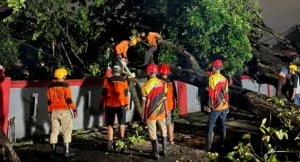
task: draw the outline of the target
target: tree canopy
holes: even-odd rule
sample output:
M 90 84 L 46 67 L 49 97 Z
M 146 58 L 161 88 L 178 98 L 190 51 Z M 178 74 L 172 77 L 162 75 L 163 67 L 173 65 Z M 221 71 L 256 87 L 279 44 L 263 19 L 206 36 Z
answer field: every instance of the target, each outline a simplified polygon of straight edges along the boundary
M 227 75 L 231 76 L 242 71 L 244 64 L 248 62 L 252 58 L 251 43 L 248 37 L 259 39 L 260 35 L 254 28 L 254 24 L 261 20 L 261 12 L 257 0 L 236 1 L 230 0 L 171 0 L 136 1 L 106 0 L 96 0 L 92 1 L 88 0 L 34 0 L 30 1 L 20 0 L 7 0 L 8 6 L 14 7 L 16 12 L 5 22 L 9 27 L 11 36 L 35 47 L 38 51 L 28 53 L 28 55 L 34 55 L 33 59 L 47 61 L 54 67 L 63 66 L 74 72 L 78 76 L 85 74 L 89 76 L 97 76 L 104 72 L 103 69 L 107 66 L 113 44 L 123 40 L 127 39 L 132 35 L 138 35 L 138 31 L 149 31 L 160 32 L 167 43 L 161 45 L 160 54 L 160 59 L 162 63 L 176 64 L 179 60 L 175 59 L 178 51 L 185 50 L 191 53 L 196 59 L 202 68 L 210 68 L 210 62 L 216 59 L 222 59 L 224 63 L 224 69 Z M 146 48 L 140 43 L 139 45 L 129 50 L 129 58 L 130 62 L 141 62 Z

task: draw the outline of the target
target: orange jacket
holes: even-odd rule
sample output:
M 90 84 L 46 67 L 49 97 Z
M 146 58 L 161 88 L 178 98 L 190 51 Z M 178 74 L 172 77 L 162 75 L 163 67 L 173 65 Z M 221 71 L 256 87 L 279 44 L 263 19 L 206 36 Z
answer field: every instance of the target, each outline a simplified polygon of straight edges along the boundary
M 126 80 L 120 76 L 113 76 L 109 78 L 105 78 L 103 86 L 103 89 L 102 94 L 105 104 L 106 107 L 118 107 L 127 106 L 129 102 L 128 95 L 128 85 L 127 80 Z
M 53 83 L 49 86 L 47 91 L 48 105 L 48 112 L 50 113 L 54 110 L 69 110 L 70 107 L 75 113 L 76 111 L 76 109 L 74 103 L 72 99 L 71 89 L 68 83 L 62 82 L 56 82 L 54 83 Z
M 175 109 L 176 107 L 177 99 L 176 99 L 177 97 L 175 83 L 172 81 L 168 79 L 166 80 L 165 80 L 167 84 L 168 89 L 167 92 L 166 96 L 167 106 L 168 111 L 171 111 Z
M 121 54 L 123 58 L 127 58 L 127 52 L 129 48 L 129 41 L 125 40 L 122 41 L 118 44 L 115 46 L 115 53 L 117 54 Z
M 161 35 L 157 33 L 153 32 L 149 32 L 148 36 L 146 37 L 147 43 L 151 46 L 157 46 L 156 38 L 161 38 Z

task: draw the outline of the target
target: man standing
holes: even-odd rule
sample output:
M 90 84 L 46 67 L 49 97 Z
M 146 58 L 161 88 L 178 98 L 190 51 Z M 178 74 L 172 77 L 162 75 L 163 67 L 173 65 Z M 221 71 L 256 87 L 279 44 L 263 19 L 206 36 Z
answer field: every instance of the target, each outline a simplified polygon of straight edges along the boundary
M 299 105 L 300 105 L 300 92 L 299 77 L 296 73 L 297 69 L 297 66 L 292 64 L 292 65 L 289 66 L 289 71 L 291 75 L 290 82 L 293 87 L 292 93 L 291 100 L 294 100 L 294 104 Z
M 121 76 L 122 66 L 119 64 L 115 64 L 112 70 L 113 76 L 110 77 L 105 79 L 103 87 L 102 96 L 105 106 L 106 122 L 107 128 L 108 126 L 108 133 L 107 137 L 108 143 L 107 150 L 112 152 L 113 148 L 113 127 L 114 123 L 115 115 L 117 115 L 119 125 L 120 133 L 120 137 L 122 141 L 124 138 L 125 130 L 126 116 L 126 112 L 128 109 L 128 102 L 129 104 L 128 95 L 128 85 L 127 80 L 126 80 Z
M 287 95 L 289 88 L 287 84 L 287 79 L 286 74 L 287 76 L 288 72 L 287 68 L 281 68 L 281 69 L 279 73 L 279 77 L 280 77 L 278 81 L 276 93 L 276 97 L 279 99 L 286 101 L 287 101 Z
M 143 118 L 143 122 L 145 118 L 147 121 L 147 125 L 149 130 L 149 134 L 153 149 L 153 150 L 152 154 L 154 158 L 158 159 L 160 158 L 159 153 L 159 149 L 157 135 L 156 123 L 158 123 L 160 127 L 162 132 L 163 142 L 163 153 L 165 157 L 167 154 L 167 136 L 166 119 L 165 121 L 167 114 L 166 103 L 167 83 L 162 80 L 158 79 L 156 76 L 158 72 L 158 68 L 156 64 L 148 64 L 146 71 L 150 79 L 146 82 L 144 84 L 142 88 L 142 96 Z
M 49 118 L 51 119 L 52 125 L 52 131 L 50 137 L 50 143 L 52 147 L 52 156 L 55 156 L 56 152 L 56 146 L 60 129 L 62 127 L 64 143 L 65 151 L 65 157 L 68 157 L 74 155 L 74 153 L 70 153 L 69 147 L 70 147 L 72 131 L 73 127 L 73 119 L 76 119 L 78 114 L 72 99 L 71 89 L 68 83 L 64 82 L 68 74 L 66 70 L 62 68 L 55 70 L 54 75 L 56 81 L 49 86 L 47 91 L 48 105 Z
M 144 65 L 145 65 L 149 64 L 149 60 L 150 62 L 151 57 L 155 57 L 153 55 L 156 50 L 157 50 L 157 45 L 156 38 L 161 39 L 161 35 L 155 32 L 149 32 L 148 36 L 145 35 L 145 32 L 142 32 L 141 34 L 141 38 L 146 40 L 149 47 L 150 47 L 146 53 L 145 56 Z M 158 57 L 153 61 L 157 64 L 158 62 Z M 141 41 L 140 38 L 139 41 Z
M 222 75 L 220 73 L 221 70 L 223 65 L 221 60 L 217 60 L 212 63 L 213 70 L 213 74 L 209 78 L 209 87 L 208 91 L 209 99 L 208 108 L 208 112 L 210 112 L 208 133 L 206 143 L 206 150 L 210 152 L 214 134 L 213 129 L 216 122 L 219 117 L 220 117 L 221 133 L 220 143 L 223 148 L 225 138 L 226 136 L 226 118 L 227 114 L 229 111 L 229 106 L 228 101 L 229 103 L 228 84 L 228 80 Z
M 166 64 L 164 64 L 160 66 L 160 73 L 161 79 L 165 81 L 167 84 L 167 89 L 168 87 L 166 99 L 167 104 L 167 108 L 168 112 L 166 121 L 167 125 L 167 129 L 169 141 L 169 144 L 174 144 L 174 118 L 173 120 L 174 115 L 175 114 L 173 114 L 176 107 L 176 102 L 177 104 L 176 97 L 177 97 L 175 84 L 168 76 L 170 73 L 170 69 L 168 65 Z

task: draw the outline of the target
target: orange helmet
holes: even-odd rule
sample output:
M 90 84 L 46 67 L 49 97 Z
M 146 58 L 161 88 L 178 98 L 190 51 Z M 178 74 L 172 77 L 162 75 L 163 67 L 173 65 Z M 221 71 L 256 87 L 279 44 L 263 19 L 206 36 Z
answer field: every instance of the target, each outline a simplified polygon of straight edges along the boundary
M 147 67 L 146 72 L 149 73 L 158 73 L 158 69 L 157 65 L 152 63 L 153 64 L 148 64 Z
M 165 75 L 169 75 L 170 73 L 170 69 L 168 65 L 167 64 L 163 64 L 161 65 L 159 70 L 160 74 Z

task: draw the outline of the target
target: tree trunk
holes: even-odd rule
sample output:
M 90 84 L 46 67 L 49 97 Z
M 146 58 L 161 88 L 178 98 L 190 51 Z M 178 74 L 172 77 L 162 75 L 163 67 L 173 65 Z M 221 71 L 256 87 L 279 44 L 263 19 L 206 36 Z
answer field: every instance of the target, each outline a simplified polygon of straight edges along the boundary
M 139 95 L 141 92 L 140 86 L 136 83 L 135 79 L 131 78 L 128 79 L 130 93 L 131 95 L 131 97 L 134 103 L 135 108 L 135 112 L 137 112 L 142 119 L 143 113 L 143 109 L 141 103 L 141 95 Z
M 0 161 L 9 162 L 21 162 L 18 156 L 13 149 L 13 148 L 10 144 L 1 127 L 0 128 L 0 148 L 1 146 L 0 155 L 1 155 L 0 158 L 1 158 Z

